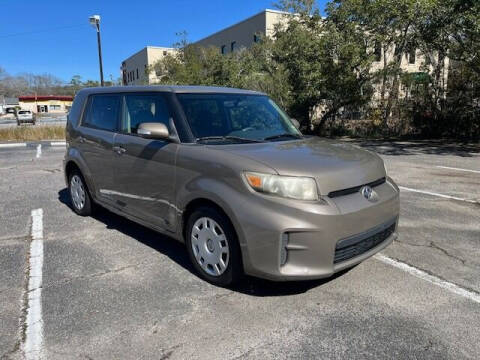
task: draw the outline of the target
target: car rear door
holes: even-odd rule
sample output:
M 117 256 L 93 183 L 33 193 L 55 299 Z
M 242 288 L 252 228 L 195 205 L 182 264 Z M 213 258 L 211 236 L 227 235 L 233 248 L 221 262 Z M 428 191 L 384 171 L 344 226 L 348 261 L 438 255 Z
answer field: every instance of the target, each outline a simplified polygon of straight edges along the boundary
M 176 213 L 174 204 L 175 182 L 175 158 L 179 144 L 166 140 L 155 140 L 142 137 L 137 134 L 138 125 L 142 123 L 163 122 L 172 133 L 173 122 L 171 108 L 167 98 L 163 93 L 130 93 L 124 94 L 122 99 L 123 107 L 120 130 L 115 139 L 114 147 L 115 153 L 115 162 L 113 195 L 117 205 L 130 215 L 157 226 L 169 230 L 174 230 Z
M 76 145 L 89 170 L 91 183 L 92 181 L 94 185 L 96 198 L 109 203 L 113 203 L 108 190 L 112 188 L 115 156 L 113 149 L 114 140 L 118 127 L 121 110 L 121 95 L 117 94 L 96 94 L 89 96 L 76 141 Z

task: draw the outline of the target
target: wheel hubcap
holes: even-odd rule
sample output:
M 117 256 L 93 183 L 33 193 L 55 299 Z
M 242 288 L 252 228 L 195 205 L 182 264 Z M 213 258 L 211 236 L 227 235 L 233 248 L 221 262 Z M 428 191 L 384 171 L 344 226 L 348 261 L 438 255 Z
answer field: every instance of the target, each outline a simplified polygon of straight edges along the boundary
M 85 190 L 82 181 L 78 175 L 74 175 L 71 179 L 70 184 L 70 190 L 72 202 L 76 209 L 80 210 L 84 208 L 85 202 Z
M 222 228 L 212 219 L 208 217 L 202 217 L 195 222 L 192 229 L 191 242 L 193 253 L 198 263 L 205 272 L 212 276 L 219 276 L 224 273 L 228 266 L 229 258 L 229 251 L 228 242 Z

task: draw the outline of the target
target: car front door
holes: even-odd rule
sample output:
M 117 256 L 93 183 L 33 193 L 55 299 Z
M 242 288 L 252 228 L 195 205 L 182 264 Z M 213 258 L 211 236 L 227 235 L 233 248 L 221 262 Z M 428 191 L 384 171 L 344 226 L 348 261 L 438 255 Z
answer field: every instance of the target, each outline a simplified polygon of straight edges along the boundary
M 144 138 L 137 134 L 139 124 L 143 123 L 162 122 L 172 131 L 172 112 L 167 98 L 161 93 L 127 93 L 122 98 L 123 108 L 121 120 L 121 129 L 115 138 L 114 149 L 116 153 L 114 176 L 114 187 L 111 193 L 115 199 L 117 205 L 130 215 L 153 225 L 169 230 L 174 230 L 176 214 L 174 201 L 175 185 L 175 158 L 179 144 L 166 140 L 157 140 Z
M 90 95 L 88 99 L 76 142 L 77 146 L 85 161 L 91 176 L 90 180 L 94 183 L 96 199 L 111 203 L 111 197 L 106 190 L 112 187 L 115 155 L 113 151 L 114 140 L 118 126 L 121 107 L 121 96 L 117 94 L 98 94 L 94 95 Z

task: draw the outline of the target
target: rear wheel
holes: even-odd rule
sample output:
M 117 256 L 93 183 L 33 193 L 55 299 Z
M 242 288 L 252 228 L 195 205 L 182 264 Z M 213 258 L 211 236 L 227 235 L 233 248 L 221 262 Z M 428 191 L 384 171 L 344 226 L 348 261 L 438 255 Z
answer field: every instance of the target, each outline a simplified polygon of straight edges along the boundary
M 238 281 L 243 274 L 241 260 L 241 253 L 236 234 L 231 224 L 225 215 L 213 208 L 207 207 L 200 207 L 191 214 L 187 223 L 186 240 L 186 244 L 190 259 L 193 265 L 202 278 L 215 285 L 222 286 L 228 286 Z
M 91 215 L 92 211 L 92 201 L 83 177 L 79 170 L 73 170 L 69 177 L 69 190 L 72 204 L 74 211 L 78 214 L 82 216 L 87 216 Z

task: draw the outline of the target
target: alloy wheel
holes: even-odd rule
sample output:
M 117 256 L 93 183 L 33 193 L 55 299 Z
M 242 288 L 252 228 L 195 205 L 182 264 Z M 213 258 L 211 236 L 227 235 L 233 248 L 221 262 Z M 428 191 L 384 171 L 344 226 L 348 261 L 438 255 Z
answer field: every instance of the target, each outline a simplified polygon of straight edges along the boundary
M 77 210 L 82 210 L 85 205 L 86 192 L 84 187 L 83 182 L 79 175 L 76 174 L 71 177 L 70 184 L 70 188 L 71 198 L 74 205 Z

